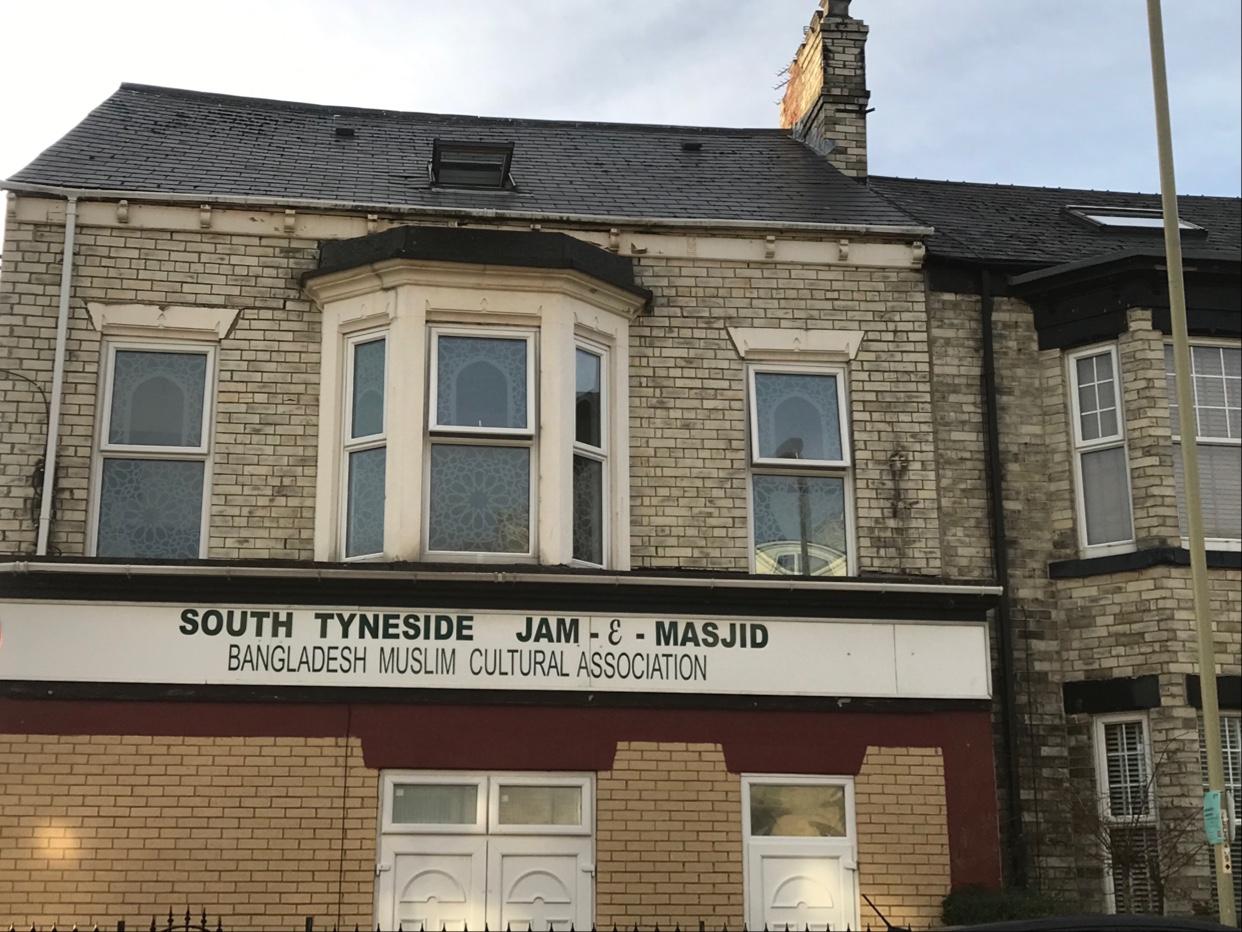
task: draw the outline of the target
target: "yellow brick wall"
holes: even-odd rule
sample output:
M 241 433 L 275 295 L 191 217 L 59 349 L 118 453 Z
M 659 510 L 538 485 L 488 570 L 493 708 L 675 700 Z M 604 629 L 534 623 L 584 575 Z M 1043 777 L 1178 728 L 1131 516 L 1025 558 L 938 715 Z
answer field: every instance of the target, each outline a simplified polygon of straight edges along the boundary
M 121 918 L 144 929 L 151 916 L 203 909 L 230 929 L 296 929 L 312 914 L 321 928 L 324 922 L 366 926 L 372 919 L 378 773 L 364 767 L 359 741 L 330 738 L 200 738 L 117 736 L 71 737 L 0 735 L 0 925 L 79 927 L 110 924 Z
M 925 927 L 939 923 L 943 898 L 950 892 L 950 868 L 943 756 L 940 748 L 869 748 L 855 783 L 855 803 L 859 841 L 859 886 L 892 924 Z M 883 925 L 864 901 L 860 907 L 863 924 Z

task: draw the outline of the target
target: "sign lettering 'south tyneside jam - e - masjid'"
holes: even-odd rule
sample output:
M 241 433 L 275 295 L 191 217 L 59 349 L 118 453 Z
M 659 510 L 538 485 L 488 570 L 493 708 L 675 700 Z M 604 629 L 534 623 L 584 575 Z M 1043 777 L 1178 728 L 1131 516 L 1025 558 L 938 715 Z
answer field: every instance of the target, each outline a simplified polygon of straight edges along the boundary
M 0 680 L 147 683 L 721 693 L 801 695 L 988 698 L 987 634 L 983 624 L 946 622 L 545 614 L 340 608 L 135 605 L 0 601 Z

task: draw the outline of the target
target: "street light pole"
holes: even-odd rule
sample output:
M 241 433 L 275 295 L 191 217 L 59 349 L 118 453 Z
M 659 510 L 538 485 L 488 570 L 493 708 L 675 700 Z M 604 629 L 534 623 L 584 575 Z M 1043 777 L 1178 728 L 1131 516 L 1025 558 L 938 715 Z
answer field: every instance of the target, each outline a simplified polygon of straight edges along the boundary
M 1197 449 L 1197 426 L 1191 375 L 1178 210 L 1176 195 L 1160 0 L 1147 0 L 1150 42 L 1170 308 L 1174 345 L 1174 362 L 1179 416 L 1180 450 L 1182 458 L 1194 608 L 1196 617 L 1203 719 L 1210 791 L 1224 791 L 1224 780 L 1213 629 L 1204 542 Z M 1220 921 L 1231 928 L 1237 925 L 1237 913 L 1228 861 L 1230 854 L 1227 841 L 1213 846 Z

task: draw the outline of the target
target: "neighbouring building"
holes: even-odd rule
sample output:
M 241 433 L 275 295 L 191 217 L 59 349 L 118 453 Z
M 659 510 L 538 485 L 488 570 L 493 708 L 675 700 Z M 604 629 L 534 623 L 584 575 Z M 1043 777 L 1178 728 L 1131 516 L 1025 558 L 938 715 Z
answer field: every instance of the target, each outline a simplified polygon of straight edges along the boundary
M 564 928 L 611 924 L 934 925 L 949 890 L 1025 879 L 1089 907 L 1156 908 L 1161 874 L 1107 865 L 1108 838 L 1132 837 L 1147 852 L 1194 806 L 1200 785 L 1192 624 L 1165 373 L 1167 311 L 1151 197 L 866 177 L 864 27 L 841 0 L 825 0 L 792 63 L 779 131 L 496 119 L 336 108 L 127 84 L 9 181 L 0 322 L 0 920 L 68 925 L 202 906 L 228 928 L 284 928 L 306 916 L 351 926 Z M 1233 783 L 1238 781 L 1239 201 L 1184 199 L 1203 469 L 1217 537 L 1212 557 Z M 1195 858 L 1163 895 L 1178 910 L 1209 898 L 1206 864 Z

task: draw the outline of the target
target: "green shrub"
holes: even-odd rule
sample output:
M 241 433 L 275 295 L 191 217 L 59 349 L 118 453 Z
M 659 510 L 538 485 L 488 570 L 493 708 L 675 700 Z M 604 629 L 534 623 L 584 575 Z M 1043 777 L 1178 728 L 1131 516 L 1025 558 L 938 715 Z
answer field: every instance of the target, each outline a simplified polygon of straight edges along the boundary
M 942 918 L 946 925 L 969 925 L 981 923 L 1017 919 L 1029 919 L 1064 914 L 1069 911 L 1066 905 L 1050 897 L 1031 890 L 1017 888 L 1003 889 L 990 889 L 978 887 L 964 887 L 948 895 L 943 902 Z

